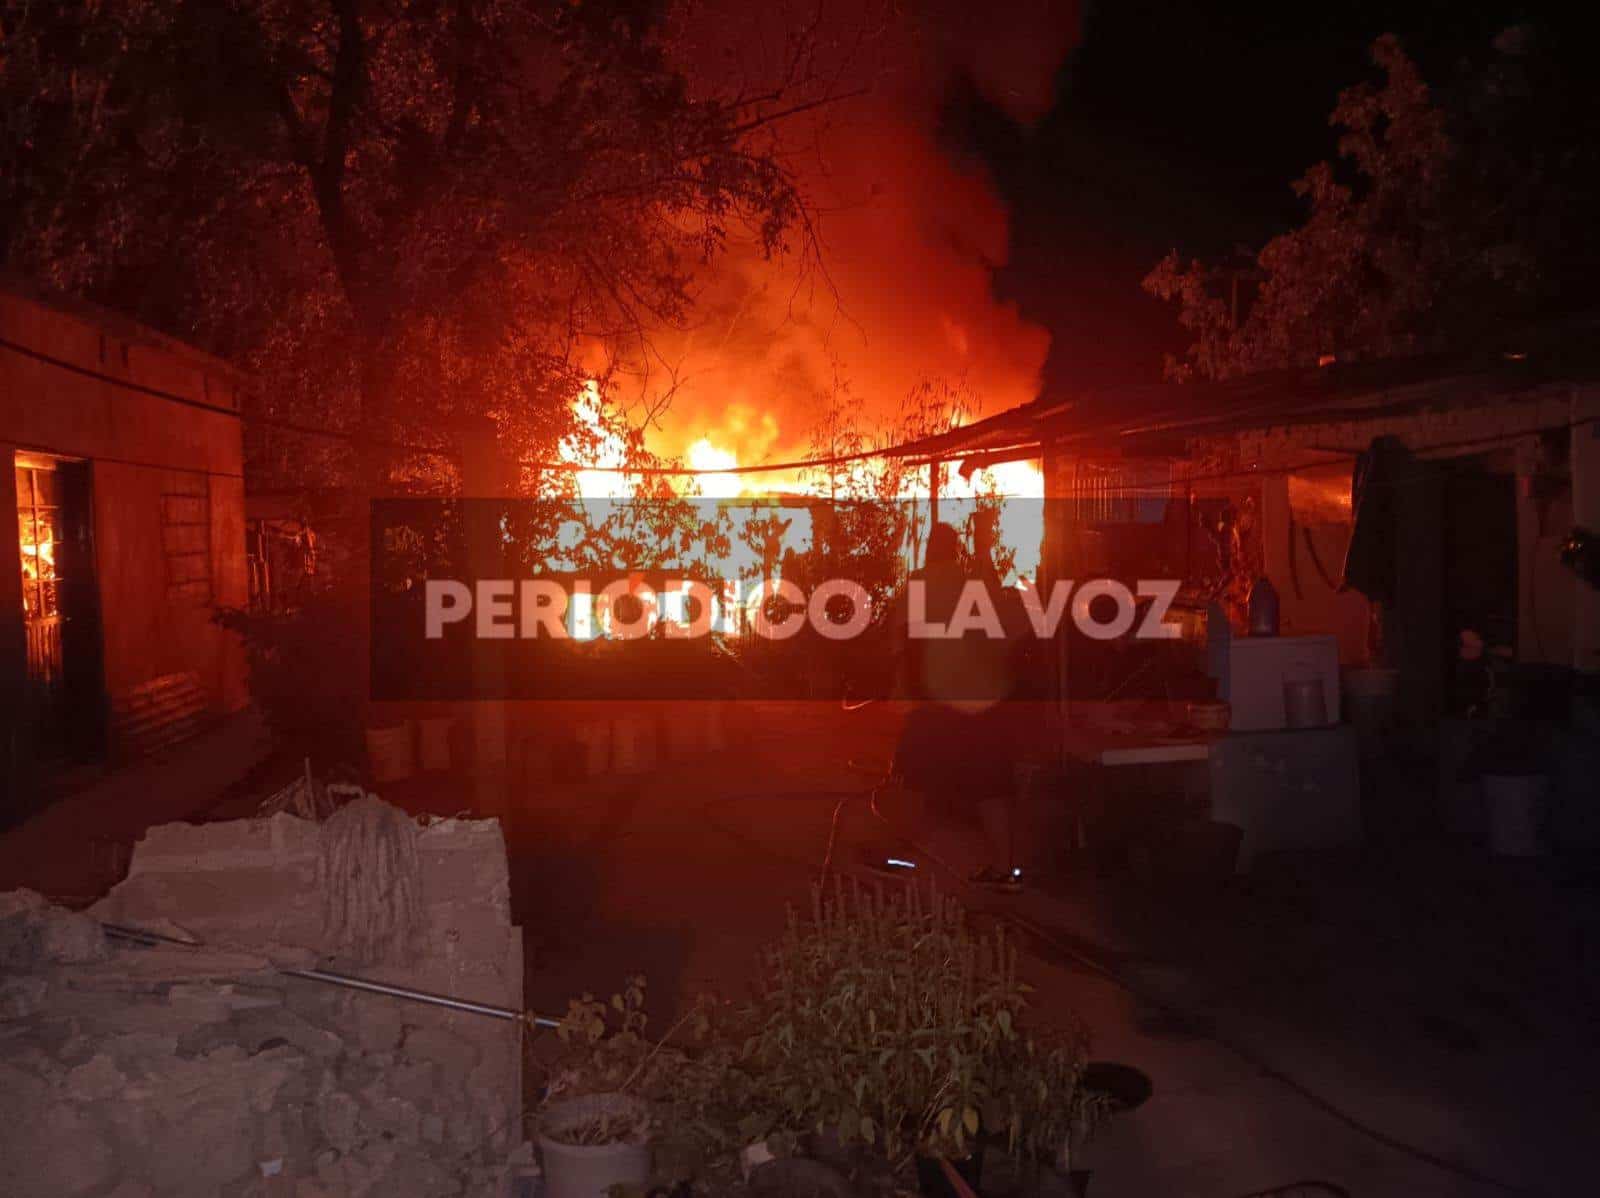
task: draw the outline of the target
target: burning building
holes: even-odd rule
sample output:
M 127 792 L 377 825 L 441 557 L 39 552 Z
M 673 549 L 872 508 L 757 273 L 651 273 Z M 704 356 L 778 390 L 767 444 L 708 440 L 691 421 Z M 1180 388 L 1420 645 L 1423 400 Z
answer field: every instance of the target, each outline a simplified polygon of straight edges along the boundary
M 214 608 L 245 603 L 239 374 L 224 363 L 101 309 L 41 294 L 17 279 L 0 280 L 0 456 L 0 500 L 17 511 L 18 535 L 0 543 L 0 823 L 25 815 L 39 778 L 73 764 L 140 754 L 181 739 L 214 715 L 242 708 L 247 693 L 239 647 L 211 620 Z

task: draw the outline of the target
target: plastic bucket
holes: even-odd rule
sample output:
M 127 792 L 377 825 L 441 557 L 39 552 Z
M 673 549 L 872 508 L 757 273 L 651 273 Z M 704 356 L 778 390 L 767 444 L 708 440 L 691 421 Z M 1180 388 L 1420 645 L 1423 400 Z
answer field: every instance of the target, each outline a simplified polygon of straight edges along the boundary
M 1544 775 L 1486 775 L 1481 779 L 1486 810 L 1491 852 L 1499 856 L 1525 858 L 1543 856 L 1543 835 L 1547 812 L 1548 777 Z
M 552 1102 L 540 1120 L 539 1144 L 543 1162 L 546 1198 L 607 1198 L 612 1187 L 621 1185 L 645 1191 L 651 1174 L 651 1149 L 648 1141 L 582 1145 L 561 1142 L 564 1133 L 578 1125 L 606 1116 L 640 1116 L 646 1109 L 640 1101 L 624 1094 L 596 1094 Z
M 1311 728 L 1325 726 L 1328 722 L 1327 706 L 1325 690 L 1322 678 L 1286 680 L 1283 684 L 1285 719 L 1285 726 L 1290 729 Z
M 398 725 L 367 729 L 365 734 L 368 757 L 373 778 L 376 783 L 396 782 L 411 777 L 415 771 L 413 725 L 409 721 Z
M 1379 667 L 1349 669 L 1343 674 L 1342 687 L 1346 701 L 1345 710 L 1349 721 L 1359 727 L 1379 728 L 1394 715 L 1399 678 L 1398 669 Z
M 1344 673 L 1343 684 L 1345 694 L 1354 700 L 1392 701 L 1398 688 L 1399 670 L 1385 667 L 1351 668 Z

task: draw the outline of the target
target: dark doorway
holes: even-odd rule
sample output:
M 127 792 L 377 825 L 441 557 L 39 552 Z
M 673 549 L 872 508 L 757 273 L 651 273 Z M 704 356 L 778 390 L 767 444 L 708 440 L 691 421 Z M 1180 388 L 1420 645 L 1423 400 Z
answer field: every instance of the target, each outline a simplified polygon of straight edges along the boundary
M 26 639 L 26 717 L 32 756 L 41 761 L 82 761 L 99 755 L 103 747 L 104 718 L 98 588 L 95 580 L 89 468 L 86 463 L 19 456 L 16 472 L 23 611 Z

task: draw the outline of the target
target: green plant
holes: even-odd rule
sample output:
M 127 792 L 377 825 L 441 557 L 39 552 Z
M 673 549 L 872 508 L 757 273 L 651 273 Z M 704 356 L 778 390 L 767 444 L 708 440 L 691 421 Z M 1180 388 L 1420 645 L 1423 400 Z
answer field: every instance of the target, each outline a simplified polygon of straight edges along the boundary
M 707 997 L 698 998 L 658 1041 L 646 1037 L 646 978 L 636 975 L 628 977 L 622 991 L 604 1002 L 587 993 L 571 1002 L 557 1034 L 568 1048 L 549 1087 L 550 1096 L 590 1093 L 619 1093 L 642 1100 L 650 1112 L 648 1129 L 657 1140 L 659 1155 L 696 1164 L 750 1142 L 738 1126 L 751 1086 L 739 1067 L 734 1043 L 714 1028 L 715 1003 Z M 638 1126 L 581 1129 L 586 1135 L 608 1137 L 570 1141 L 577 1143 L 616 1142 L 638 1134 Z M 684 1030 L 689 1046 L 670 1043 Z
M 1011 1151 L 1035 1157 L 1053 1154 L 1093 1123 L 1098 1104 L 1080 1088 L 1084 1049 L 1082 1033 L 1048 1035 L 1023 1028 L 1028 987 L 1017 978 L 1017 951 L 999 927 L 979 933 L 956 901 L 913 885 L 891 890 L 838 883 L 829 895 L 814 891 L 811 921 L 802 923 L 792 912 L 785 935 L 766 955 L 764 977 L 751 1007 L 740 1059 L 753 1087 L 752 1110 L 765 1114 L 771 1131 L 792 1134 L 835 1129 L 843 1142 L 862 1142 L 900 1169 L 918 1152 L 960 1159 L 971 1151 L 982 1128 L 1003 1134 Z
M 791 1151 L 805 1133 L 833 1131 L 844 1144 L 863 1145 L 900 1171 L 919 1153 L 958 1159 L 970 1154 L 980 1134 L 1002 1136 L 1010 1152 L 1032 1159 L 1052 1158 L 1093 1131 L 1105 1103 L 1081 1086 L 1086 1043 L 1080 1027 L 1054 1033 L 1026 1026 L 1028 986 L 1017 977 L 1018 952 L 1000 927 L 977 931 L 957 901 L 914 885 L 870 888 L 838 882 L 829 894 L 815 889 L 809 921 L 791 911 L 784 935 L 764 953 L 762 973 L 750 1002 L 735 1008 L 700 999 L 658 1042 L 645 1037 L 645 980 L 635 976 L 607 1004 L 587 994 L 571 1003 L 559 1035 L 572 1049 L 550 1093 L 626 1093 L 649 1103 L 658 1149 L 670 1142 L 688 1172 L 764 1137 L 778 1152 Z M 685 1046 L 668 1043 L 686 1027 Z
M 571 1001 L 556 1033 L 563 1043 L 575 1050 L 564 1055 L 562 1072 L 552 1087 L 555 1091 L 629 1093 L 645 1076 L 659 1045 L 653 1045 L 643 1036 L 648 1020 L 644 1008 L 646 980 L 640 975 L 629 976 L 621 993 L 612 995 L 608 1005 L 589 992 Z
M 649 1139 L 654 1126 L 648 1112 L 629 1110 L 616 1114 L 603 1114 L 592 1117 L 550 1133 L 551 1138 L 558 1142 L 578 1146 L 594 1146 L 617 1143 L 637 1143 Z

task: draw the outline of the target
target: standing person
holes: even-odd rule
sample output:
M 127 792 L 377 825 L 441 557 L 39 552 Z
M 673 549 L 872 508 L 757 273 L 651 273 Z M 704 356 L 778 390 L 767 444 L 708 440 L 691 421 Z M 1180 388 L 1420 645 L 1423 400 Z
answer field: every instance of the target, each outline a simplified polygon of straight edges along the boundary
M 970 823 L 975 815 L 987 835 L 989 862 L 973 880 L 1014 889 L 1019 877 L 1012 841 L 1018 745 L 1017 726 L 1008 702 L 1016 693 L 1018 652 L 1025 618 L 1016 595 L 1001 585 L 992 565 L 990 537 L 979 524 L 975 570 L 962 567 L 959 536 L 951 525 L 940 523 L 931 529 L 923 568 L 913 572 L 891 612 L 891 629 L 900 648 L 900 691 L 917 703 L 905 721 L 896 751 L 894 770 L 906 786 L 923 793 L 930 809 Z M 976 610 L 983 618 L 963 630 L 956 632 L 949 627 L 958 616 L 970 617 Z

